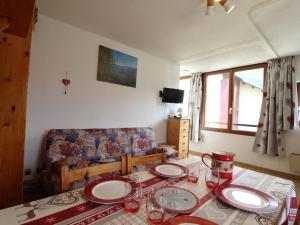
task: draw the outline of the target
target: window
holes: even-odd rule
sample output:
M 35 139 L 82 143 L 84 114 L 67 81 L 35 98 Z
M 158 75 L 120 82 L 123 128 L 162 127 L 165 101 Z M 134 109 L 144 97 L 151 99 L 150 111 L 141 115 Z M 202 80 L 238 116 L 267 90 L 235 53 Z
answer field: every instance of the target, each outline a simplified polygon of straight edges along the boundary
M 263 86 L 266 64 L 260 64 L 256 65 L 231 69 L 217 72 L 212 72 L 204 74 L 203 85 L 202 125 L 203 129 L 250 135 L 254 135 L 257 129 L 257 125 L 259 120 L 263 94 Z
M 206 101 L 205 110 L 205 127 L 218 128 L 228 129 L 228 114 L 229 82 L 229 73 L 220 73 L 218 74 L 213 74 L 206 77 L 206 92 L 205 97 L 206 95 L 205 103 Z
M 179 88 L 180 89 L 184 90 L 184 99 L 182 104 L 179 104 L 179 108 L 182 108 L 183 110 L 182 116 L 184 117 L 188 117 L 189 115 L 189 102 L 188 104 L 189 98 L 190 84 L 191 76 L 182 76 L 184 77 L 180 77 Z

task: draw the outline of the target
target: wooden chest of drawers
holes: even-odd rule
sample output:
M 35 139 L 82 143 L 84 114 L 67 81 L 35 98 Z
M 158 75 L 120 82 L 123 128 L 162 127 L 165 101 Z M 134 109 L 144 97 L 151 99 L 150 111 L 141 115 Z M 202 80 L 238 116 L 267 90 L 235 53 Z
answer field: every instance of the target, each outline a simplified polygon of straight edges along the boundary
M 172 145 L 176 145 L 176 150 L 178 151 L 179 155 L 180 158 L 184 158 L 188 156 L 189 150 L 189 134 L 190 120 L 188 119 L 168 118 L 167 137 L 167 143 Z

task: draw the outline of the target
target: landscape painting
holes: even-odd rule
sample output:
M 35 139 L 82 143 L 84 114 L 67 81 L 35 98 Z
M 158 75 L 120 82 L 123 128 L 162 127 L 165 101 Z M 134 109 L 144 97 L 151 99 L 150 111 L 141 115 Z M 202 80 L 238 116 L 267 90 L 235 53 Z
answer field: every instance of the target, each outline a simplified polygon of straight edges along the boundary
M 112 83 L 132 87 L 136 87 L 137 71 L 137 58 L 126 54 L 100 45 L 99 48 L 98 65 L 97 76 L 97 80 L 100 81 Z

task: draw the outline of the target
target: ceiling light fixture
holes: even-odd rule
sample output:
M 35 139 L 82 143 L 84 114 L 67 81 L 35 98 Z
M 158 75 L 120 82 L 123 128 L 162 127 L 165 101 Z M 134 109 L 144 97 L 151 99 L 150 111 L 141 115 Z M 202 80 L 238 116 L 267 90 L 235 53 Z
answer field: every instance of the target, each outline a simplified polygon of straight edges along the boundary
M 212 15 L 213 13 L 214 0 L 207 0 L 207 6 L 205 15 L 208 16 Z
M 219 3 L 223 6 L 227 14 L 231 12 L 235 7 L 236 6 L 232 4 L 231 5 L 230 0 L 221 0 Z
M 230 0 L 207 0 L 207 7 L 205 15 L 208 16 L 213 14 L 214 1 L 215 2 L 217 2 L 223 7 L 227 14 L 231 12 L 235 7 L 236 6 L 232 4 L 231 5 Z

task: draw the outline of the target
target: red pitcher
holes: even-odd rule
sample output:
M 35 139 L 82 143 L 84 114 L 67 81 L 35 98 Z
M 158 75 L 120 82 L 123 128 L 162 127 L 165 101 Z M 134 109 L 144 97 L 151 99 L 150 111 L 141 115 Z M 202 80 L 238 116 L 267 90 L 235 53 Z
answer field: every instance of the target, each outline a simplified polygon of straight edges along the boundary
M 232 178 L 233 166 L 234 158 L 235 154 L 230 152 L 220 151 L 215 151 L 217 152 L 212 152 L 212 155 L 208 154 L 203 154 L 202 157 L 202 162 L 208 167 L 210 166 L 205 162 L 204 157 L 207 156 L 211 157 L 211 167 L 214 167 L 219 168 L 220 178 L 225 179 L 230 179 Z

